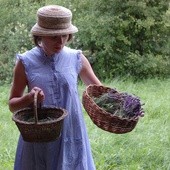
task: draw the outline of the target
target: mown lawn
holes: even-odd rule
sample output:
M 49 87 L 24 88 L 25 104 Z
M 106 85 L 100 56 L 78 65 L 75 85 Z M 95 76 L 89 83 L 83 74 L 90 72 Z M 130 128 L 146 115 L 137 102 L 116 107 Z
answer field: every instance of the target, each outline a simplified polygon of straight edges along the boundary
M 124 80 L 116 79 L 111 82 L 105 82 L 104 84 L 110 87 L 113 87 L 120 91 L 125 91 L 129 93 L 132 93 L 140 97 L 141 100 L 144 104 L 145 116 L 139 120 L 138 124 L 132 132 L 125 134 L 115 134 L 107 132 L 101 129 L 94 125 L 89 117 L 84 110 L 84 115 L 91 144 L 93 155 L 95 162 L 97 170 L 170 170 L 170 87 L 170 79 L 162 80 L 152 79 L 139 82 L 133 82 L 129 80 Z M 17 143 L 19 132 L 14 123 L 11 119 L 12 113 L 9 112 L 7 102 L 10 88 L 7 84 L 6 86 L 0 86 L 0 113 L 1 117 L 0 122 L 0 170 L 12 170 L 15 155 L 15 151 Z M 80 92 L 80 98 L 85 86 L 81 85 L 79 86 Z

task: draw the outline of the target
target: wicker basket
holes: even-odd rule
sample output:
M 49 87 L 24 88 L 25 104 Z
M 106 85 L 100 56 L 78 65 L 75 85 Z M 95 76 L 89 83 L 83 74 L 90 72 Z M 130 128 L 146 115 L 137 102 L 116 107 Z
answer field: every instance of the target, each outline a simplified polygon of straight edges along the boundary
M 61 108 L 37 108 L 37 94 L 39 93 L 36 93 L 34 99 L 34 107 L 33 109 L 29 108 L 26 108 L 18 111 L 14 113 L 12 119 L 16 124 L 24 140 L 24 141 L 31 142 L 48 142 L 56 140 L 60 135 L 64 119 L 67 115 L 68 114 L 66 110 Z M 29 122 L 28 119 L 30 118 L 34 118 L 35 122 Z M 46 119 L 47 118 L 51 118 L 47 121 L 38 121 L 44 119 Z
M 110 91 L 111 89 L 112 88 L 102 86 L 94 85 L 89 85 L 83 93 L 82 102 L 84 107 L 94 124 L 98 126 L 100 128 L 106 131 L 118 134 L 121 134 L 126 133 L 132 131 L 135 127 L 138 121 L 139 117 L 138 117 L 131 119 L 121 118 L 112 114 L 107 112 L 98 106 L 94 101 L 92 97 L 97 97 L 101 95 Z M 115 90 L 115 94 L 119 92 Z

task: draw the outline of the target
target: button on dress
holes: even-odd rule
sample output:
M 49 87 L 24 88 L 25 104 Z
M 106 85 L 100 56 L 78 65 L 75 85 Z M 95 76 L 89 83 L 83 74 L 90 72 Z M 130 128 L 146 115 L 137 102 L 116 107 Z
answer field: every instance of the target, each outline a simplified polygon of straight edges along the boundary
M 90 145 L 83 116 L 82 107 L 78 92 L 78 75 L 82 67 L 80 53 L 81 55 L 81 51 L 65 47 L 58 53 L 54 54 L 53 56 L 47 57 L 41 48 L 35 47 L 32 49 L 22 54 L 17 54 L 17 59 L 21 60 L 25 68 L 25 72 L 28 80 L 28 92 L 35 86 L 41 88 L 44 92 L 45 96 L 45 100 L 43 101 L 42 105 L 46 107 L 50 106 L 53 107 L 62 107 L 68 111 L 68 116 L 64 120 L 62 132 L 60 137 L 56 140 L 51 142 L 41 143 L 37 143 L 25 142 L 20 134 L 16 153 L 14 169 L 17 170 L 95 170 L 94 162 L 92 156 Z

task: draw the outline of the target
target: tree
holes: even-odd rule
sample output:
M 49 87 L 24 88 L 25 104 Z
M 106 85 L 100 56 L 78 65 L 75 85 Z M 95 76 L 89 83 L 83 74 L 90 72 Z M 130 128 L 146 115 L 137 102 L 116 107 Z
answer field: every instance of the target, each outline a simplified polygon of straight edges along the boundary
M 77 0 L 38 0 L 40 1 L 32 0 L 0 0 L 0 4 L 1 8 L 0 13 L 0 30 L 1 28 L 0 37 L 0 84 L 11 81 L 13 67 L 15 63 L 15 54 L 19 52 L 23 52 L 29 49 L 33 46 L 30 34 L 30 29 L 35 23 L 37 9 L 42 6 L 48 4 L 53 4 L 62 5 L 72 10 L 73 14 L 73 23 L 79 28 L 79 32 L 76 35 L 73 42 L 70 46 L 83 50 L 92 64 L 92 66 L 97 74 L 102 79 L 111 79 L 115 76 L 130 75 L 136 78 L 144 78 L 156 76 L 166 77 L 170 75 L 170 51 L 169 47 L 170 43 L 169 35 L 170 19 L 170 10 L 168 2 L 164 0 L 142 0 L 138 1 L 134 0 L 110 0 L 106 1 L 102 0 L 95 1 L 89 0 Z
M 143 0 L 139 1 L 129 0 L 113 0 L 105 1 L 99 0 L 101 1 L 90 1 L 79 4 L 76 11 L 78 14 L 76 21 L 80 28 L 79 39 L 77 42 L 77 46 L 86 50 L 90 50 L 90 58 L 93 62 L 93 66 L 101 78 L 111 78 L 118 75 L 127 75 L 129 72 L 132 76 L 143 78 L 155 76 L 164 76 L 169 74 L 169 70 L 164 70 L 162 64 L 167 67 L 167 63 L 169 63 L 169 51 L 167 46 L 169 30 L 168 26 L 166 26 L 164 18 L 168 9 L 168 2 L 157 0 Z

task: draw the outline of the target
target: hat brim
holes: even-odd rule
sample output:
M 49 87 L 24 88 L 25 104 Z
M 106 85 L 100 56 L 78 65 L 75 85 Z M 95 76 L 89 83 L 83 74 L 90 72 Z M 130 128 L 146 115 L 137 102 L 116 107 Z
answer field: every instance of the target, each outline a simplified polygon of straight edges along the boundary
M 78 32 L 78 28 L 75 26 L 71 24 L 69 28 L 65 29 L 47 29 L 40 27 L 37 23 L 32 27 L 31 31 L 32 35 L 41 36 L 52 36 L 61 35 L 65 35 L 72 34 Z

